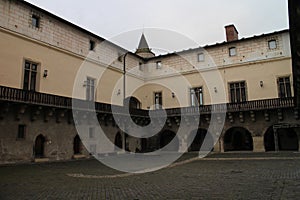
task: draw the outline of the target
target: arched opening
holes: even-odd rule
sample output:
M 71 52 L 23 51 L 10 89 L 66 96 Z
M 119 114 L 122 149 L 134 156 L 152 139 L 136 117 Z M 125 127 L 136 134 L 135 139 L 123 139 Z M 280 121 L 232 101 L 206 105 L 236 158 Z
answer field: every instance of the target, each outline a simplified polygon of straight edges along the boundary
M 213 137 L 212 136 L 207 130 L 203 129 L 199 129 L 192 131 L 189 137 L 189 139 L 188 143 L 191 144 L 188 150 L 189 152 L 194 151 L 200 151 L 200 149 L 202 150 L 205 151 L 210 151 L 213 149 L 214 145 Z M 206 140 L 204 144 L 204 142 L 205 138 Z M 192 140 L 194 141 L 191 141 Z M 202 147 L 202 149 L 201 148 Z
M 35 158 L 40 158 L 44 157 L 45 140 L 45 137 L 42 135 L 38 135 L 40 136 L 37 136 L 36 141 L 35 139 L 34 154 Z
M 77 155 L 82 153 L 82 145 L 81 140 L 79 136 L 80 135 L 77 135 L 74 137 L 73 146 L 74 155 Z
M 169 130 L 166 130 L 160 133 L 160 148 L 166 148 L 163 150 L 168 151 L 173 151 L 178 152 L 179 148 L 179 142 L 178 138 L 175 133 Z
M 278 150 L 283 151 L 298 151 L 299 149 L 299 143 L 297 134 L 294 130 L 293 128 L 282 128 L 277 130 L 278 148 Z M 273 126 L 271 126 L 266 132 L 264 136 L 264 140 L 265 150 L 268 151 L 275 151 L 275 142 Z
M 122 136 L 120 133 L 121 132 L 118 132 L 115 137 L 115 142 L 114 143 L 116 148 L 115 148 L 117 151 L 117 147 L 120 149 L 124 148 L 123 147 L 123 143 Z
M 141 141 L 141 152 L 147 152 L 147 139 L 146 138 L 142 138 Z
M 127 97 L 124 101 L 124 105 L 127 106 L 129 106 L 129 109 L 140 109 L 141 107 L 141 103 L 136 97 L 130 96 L 131 97 Z
M 228 130 L 227 130 L 224 136 L 224 151 L 253 151 L 253 139 L 250 132 L 246 129 L 241 127 L 235 127 Z

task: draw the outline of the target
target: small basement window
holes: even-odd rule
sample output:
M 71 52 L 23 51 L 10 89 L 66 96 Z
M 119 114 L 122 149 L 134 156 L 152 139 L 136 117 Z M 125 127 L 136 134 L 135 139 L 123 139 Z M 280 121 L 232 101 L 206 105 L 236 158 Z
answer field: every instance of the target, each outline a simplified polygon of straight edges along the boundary
M 32 15 L 32 27 L 39 28 L 40 26 L 40 17 L 36 15 Z

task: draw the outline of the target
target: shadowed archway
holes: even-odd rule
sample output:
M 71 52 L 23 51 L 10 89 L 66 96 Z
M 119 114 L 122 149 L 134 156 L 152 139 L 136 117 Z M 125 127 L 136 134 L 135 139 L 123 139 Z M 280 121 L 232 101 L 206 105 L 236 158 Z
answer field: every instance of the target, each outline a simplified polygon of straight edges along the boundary
M 41 134 L 37 136 L 35 141 L 34 150 L 34 154 L 35 158 L 42 158 L 46 155 L 44 155 L 45 143 L 46 140 L 45 137 Z
M 160 148 L 162 148 L 166 147 L 166 148 L 163 150 L 168 151 L 173 151 L 178 152 L 179 150 L 179 140 L 175 133 L 172 131 L 168 130 L 164 130 L 159 134 L 160 136 Z M 172 144 L 170 145 L 171 140 L 172 142 Z M 168 145 L 169 145 L 170 146 L 167 147 L 166 146 Z
M 225 135 L 224 136 L 224 151 L 253 151 L 253 139 L 250 132 L 246 129 L 242 127 L 233 127 L 226 131 Z
M 205 129 L 203 129 L 199 128 L 199 129 L 192 131 L 188 139 L 188 143 L 191 144 L 188 150 L 189 152 L 196 151 L 200 151 L 200 149 L 202 150 L 205 151 L 212 151 L 213 147 L 214 147 L 214 143 L 212 135 Z M 207 142 L 203 143 L 205 139 L 207 140 L 205 141 Z M 192 140 L 194 141 L 191 141 Z M 203 146 L 204 145 L 206 146 Z M 202 149 L 201 148 L 202 147 Z

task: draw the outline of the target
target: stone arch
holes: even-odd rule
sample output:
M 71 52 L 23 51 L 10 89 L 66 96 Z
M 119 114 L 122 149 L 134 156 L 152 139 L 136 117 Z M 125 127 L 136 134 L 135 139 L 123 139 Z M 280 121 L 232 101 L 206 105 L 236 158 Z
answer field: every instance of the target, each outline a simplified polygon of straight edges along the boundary
M 200 128 L 191 132 L 188 138 L 188 144 L 191 144 L 188 150 L 189 152 L 194 151 L 200 151 L 200 149 L 202 150 L 205 151 L 210 151 L 213 149 L 214 145 L 214 141 L 212 136 L 206 129 Z M 207 141 L 203 144 L 205 137 Z M 206 146 L 203 146 L 204 145 Z M 202 147 L 202 149 L 201 148 Z
M 293 128 L 282 128 L 277 130 L 278 144 L 279 151 L 298 151 L 299 149 L 299 142 L 297 134 Z M 265 151 L 275 151 L 275 142 L 273 126 L 270 126 L 264 135 L 264 141 Z
M 224 138 L 224 151 L 253 151 L 253 139 L 251 134 L 246 128 L 240 127 L 233 127 L 229 129 L 228 129 L 225 134 L 223 140 Z
M 115 137 L 114 143 L 115 145 L 115 149 L 119 149 L 117 148 L 122 149 L 123 149 L 123 141 L 122 136 L 120 132 L 118 132 Z
M 41 158 L 45 157 L 45 144 L 46 138 L 41 134 L 37 136 L 35 140 L 34 149 L 34 157 L 37 158 Z
M 74 137 L 73 142 L 73 151 L 74 155 L 77 155 L 82 154 L 82 143 L 80 138 L 78 134 Z
M 164 149 L 166 151 L 173 151 L 178 152 L 179 150 L 179 140 L 175 133 L 172 131 L 168 130 L 164 130 L 159 134 L 160 144 L 159 144 L 161 149 L 170 144 L 171 143 L 171 145 Z M 172 141 L 172 143 L 170 142 Z

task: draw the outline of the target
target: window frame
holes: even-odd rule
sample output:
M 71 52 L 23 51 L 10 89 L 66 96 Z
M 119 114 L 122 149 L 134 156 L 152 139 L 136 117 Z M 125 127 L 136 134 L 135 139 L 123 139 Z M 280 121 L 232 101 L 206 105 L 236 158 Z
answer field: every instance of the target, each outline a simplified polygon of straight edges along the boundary
M 22 89 L 28 91 L 32 91 L 34 92 L 38 90 L 39 80 L 39 74 L 40 64 L 36 62 L 30 61 L 32 60 L 25 59 L 24 62 L 23 66 L 22 83 Z M 34 70 L 33 66 L 37 67 Z M 29 69 L 28 67 L 29 65 Z
M 87 76 L 86 79 L 85 83 L 86 91 L 86 100 L 89 101 L 96 101 L 96 87 L 95 85 L 96 79 L 92 77 Z M 92 85 L 90 81 L 94 82 L 93 83 Z
M 162 61 L 156 61 L 156 69 L 162 69 Z
M 231 47 L 227 50 L 229 51 L 229 56 L 232 57 L 237 56 L 237 48 L 235 47 Z M 235 50 L 234 53 L 233 55 L 231 50 Z
M 270 39 L 272 40 L 268 40 L 268 49 L 271 50 L 277 49 L 278 44 L 277 46 L 277 40 L 275 39 Z M 271 44 L 274 43 L 275 45 L 275 47 L 271 48 L 272 47 Z
M 279 76 L 281 77 L 277 77 L 277 84 L 278 94 L 278 98 L 291 98 L 292 96 L 292 85 L 291 81 L 290 76 Z M 284 80 L 281 83 L 280 79 Z M 284 90 L 282 93 L 282 89 Z M 288 81 L 285 80 L 288 79 Z M 284 85 L 281 85 L 282 84 Z
M 154 97 L 154 106 L 155 110 L 162 109 L 163 103 L 163 95 L 162 91 L 157 91 L 153 93 Z M 157 101 L 156 102 L 157 98 L 157 94 L 159 95 L 158 98 L 158 102 L 159 100 L 158 104 L 156 103 Z
M 205 56 L 203 52 L 197 54 L 197 58 L 198 62 L 204 62 L 205 60 Z
M 90 39 L 89 42 L 89 51 L 95 51 L 96 42 L 94 40 Z
M 204 102 L 203 87 L 201 86 L 197 87 L 188 88 L 191 90 L 189 90 L 190 94 L 190 104 L 192 107 L 203 106 L 204 104 Z M 192 95 L 193 94 L 195 95 Z
M 26 124 L 20 124 L 18 125 L 17 140 L 25 140 L 26 136 L 27 128 Z
M 242 80 L 240 81 L 230 82 L 228 83 L 229 95 L 229 102 L 232 103 L 242 103 L 248 101 L 248 97 L 247 86 L 246 80 Z M 241 84 L 245 84 L 244 85 L 242 88 Z M 238 83 L 239 85 L 240 86 L 236 87 Z M 230 86 L 234 85 L 233 86 L 233 87 Z M 233 91 L 234 93 L 231 92 Z M 234 99 L 233 97 L 234 95 Z
M 41 20 L 40 16 L 36 15 L 37 14 L 32 14 L 31 17 L 31 26 L 34 28 L 40 28 L 40 18 Z

